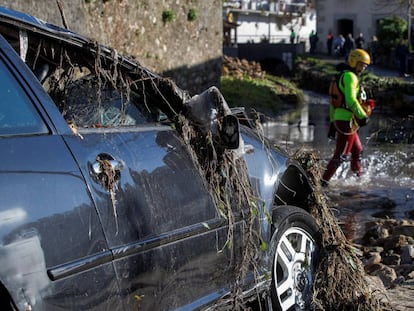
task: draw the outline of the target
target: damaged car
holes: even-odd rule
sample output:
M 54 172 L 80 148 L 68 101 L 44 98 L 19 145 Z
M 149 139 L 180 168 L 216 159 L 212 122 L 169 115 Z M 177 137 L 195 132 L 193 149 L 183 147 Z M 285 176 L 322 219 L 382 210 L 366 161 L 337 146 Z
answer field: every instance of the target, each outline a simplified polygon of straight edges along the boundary
M 318 227 L 309 213 L 308 197 L 313 188 L 302 167 L 284 151 L 270 144 L 262 134 L 255 120 L 248 117 L 242 108 L 230 108 L 217 87 L 192 96 L 169 79 L 155 74 L 134 60 L 70 30 L 47 23 L 29 15 L 0 7 L 0 150 L 0 309 L 6 310 L 237 310 L 257 300 L 273 310 L 306 310 L 310 304 L 319 240 Z

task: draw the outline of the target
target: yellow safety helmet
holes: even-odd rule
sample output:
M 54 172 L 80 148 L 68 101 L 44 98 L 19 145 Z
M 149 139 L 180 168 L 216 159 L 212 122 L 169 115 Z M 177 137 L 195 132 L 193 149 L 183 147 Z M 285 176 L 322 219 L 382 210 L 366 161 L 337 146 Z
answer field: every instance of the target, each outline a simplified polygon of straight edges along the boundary
M 348 59 L 348 63 L 350 67 L 355 68 L 358 62 L 361 62 L 367 64 L 365 65 L 369 65 L 370 63 L 370 57 L 368 53 L 365 50 L 361 49 L 353 49 L 349 55 Z

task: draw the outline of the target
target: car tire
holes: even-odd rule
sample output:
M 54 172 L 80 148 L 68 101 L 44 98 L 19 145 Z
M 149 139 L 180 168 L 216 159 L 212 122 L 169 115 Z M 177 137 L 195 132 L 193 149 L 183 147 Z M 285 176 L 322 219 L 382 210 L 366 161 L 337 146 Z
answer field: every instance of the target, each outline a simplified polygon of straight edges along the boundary
M 273 232 L 271 246 L 273 263 L 272 270 L 271 297 L 273 310 L 287 311 L 296 310 L 309 310 L 312 294 L 312 289 L 316 268 L 318 251 L 320 243 L 320 235 L 317 224 L 312 216 L 304 210 L 293 206 L 284 206 L 274 210 L 273 217 Z

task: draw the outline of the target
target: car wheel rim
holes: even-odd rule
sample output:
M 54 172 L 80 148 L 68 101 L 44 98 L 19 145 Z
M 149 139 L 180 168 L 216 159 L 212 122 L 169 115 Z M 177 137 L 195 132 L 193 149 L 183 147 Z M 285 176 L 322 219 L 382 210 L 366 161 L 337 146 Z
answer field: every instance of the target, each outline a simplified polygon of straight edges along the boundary
M 293 227 L 285 231 L 278 242 L 276 252 L 274 266 L 274 284 L 278 302 L 282 310 L 304 310 L 308 307 L 311 295 L 311 288 L 313 281 L 313 277 L 314 271 L 313 266 L 313 258 L 316 245 L 314 240 L 310 234 L 301 228 Z

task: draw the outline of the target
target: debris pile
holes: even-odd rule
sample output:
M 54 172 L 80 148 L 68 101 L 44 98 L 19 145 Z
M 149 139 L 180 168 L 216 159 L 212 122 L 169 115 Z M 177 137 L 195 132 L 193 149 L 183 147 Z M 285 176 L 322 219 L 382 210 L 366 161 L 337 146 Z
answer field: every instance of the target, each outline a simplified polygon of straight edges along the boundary
M 253 61 L 248 61 L 244 59 L 240 60 L 239 58 L 233 58 L 225 55 L 223 56 L 222 73 L 223 76 L 229 76 L 240 79 L 246 77 L 246 76 L 255 79 L 260 78 L 258 79 L 264 78 L 266 72 L 262 70 L 260 63 Z
M 329 208 L 326 194 L 322 190 L 320 185 L 321 175 L 321 169 L 319 160 L 314 153 L 300 150 L 295 154 L 295 156 L 307 173 L 309 177 L 314 190 L 309 199 L 311 213 L 316 220 L 321 229 L 322 236 L 319 265 L 317 269 L 313 291 L 312 310 L 364 310 L 368 311 L 383 310 L 387 310 L 388 306 L 387 301 L 383 301 L 379 293 L 372 290 L 366 277 L 363 264 L 355 251 L 355 247 L 351 243 L 345 236 L 336 219 Z

